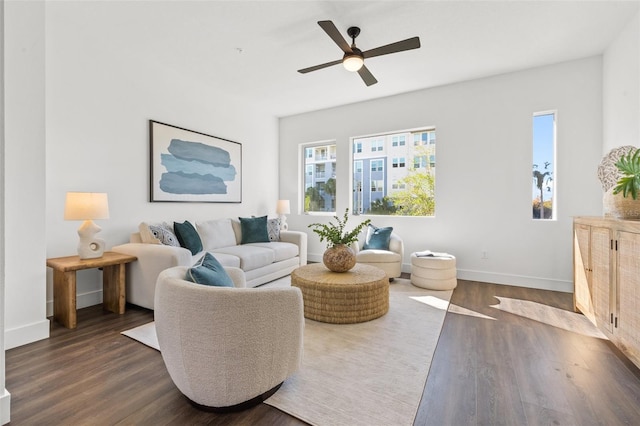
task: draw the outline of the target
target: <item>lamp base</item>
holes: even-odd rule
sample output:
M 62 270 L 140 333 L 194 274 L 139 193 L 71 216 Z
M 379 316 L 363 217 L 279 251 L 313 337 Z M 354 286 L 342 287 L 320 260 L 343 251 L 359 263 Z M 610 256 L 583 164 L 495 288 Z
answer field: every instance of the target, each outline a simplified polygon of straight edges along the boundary
M 281 215 L 279 216 L 280 220 L 280 229 L 284 231 L 288 230 L 289 228 L 288 224 L 286 222 L 286 215 Z
M 80 259 L 93 259 L 102 257 L 105 250 L 105 240 L 94 237 L 102 229 L 91 220 L 85 220 L 78 230 L 79 240 L 78 246 L 77 248 Z

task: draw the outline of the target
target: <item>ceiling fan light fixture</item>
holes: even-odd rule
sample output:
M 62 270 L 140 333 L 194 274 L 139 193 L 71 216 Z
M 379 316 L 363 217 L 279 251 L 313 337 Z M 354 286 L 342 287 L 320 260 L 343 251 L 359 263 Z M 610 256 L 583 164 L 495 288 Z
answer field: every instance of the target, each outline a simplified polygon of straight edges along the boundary
M 352 72 L 356 72 L 361 69 L 364 64 L 364 60 L 362 56 L 355 54 L 345 55 L 343 61 L 343 65 L 345 69 Z

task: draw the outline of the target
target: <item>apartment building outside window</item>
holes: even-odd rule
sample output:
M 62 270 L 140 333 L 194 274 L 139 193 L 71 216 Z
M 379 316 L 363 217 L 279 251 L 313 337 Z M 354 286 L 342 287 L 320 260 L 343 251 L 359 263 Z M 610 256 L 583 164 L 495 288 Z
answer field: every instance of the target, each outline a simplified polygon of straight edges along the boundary
M 304 213 L 323 212 L 335 212 L 336 178 L 335 172 L 336 162 L 336 147 L 335 142 L 322 142 L 304 145 L 303 149 L 304 155 L 304 170 L 305 174 L 304 185 Z
M 369 214 L 423 216 L 434 216 L 435 208 L 436 132 L 433 127 L 412 131 L 411 130 L 361 137 L 352 138 L 353 148 L 353 190 L 352 209 L 353 213 Z M 358 151 L 357 146 L 370 146 L 370 150 Z

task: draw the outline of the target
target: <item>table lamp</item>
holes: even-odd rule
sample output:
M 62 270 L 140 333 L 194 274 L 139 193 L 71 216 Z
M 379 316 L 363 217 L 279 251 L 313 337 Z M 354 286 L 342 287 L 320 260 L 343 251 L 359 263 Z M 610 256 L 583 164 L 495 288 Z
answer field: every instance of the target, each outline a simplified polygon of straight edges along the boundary
M 68 192 L 66 198 L 64 216 L 64 220 L 82 220 L 84 221 L 78 230 L 79 239 L 78 248 L 78 254 L 81 259 L 88 259 L 99 258 L 103 255 L 105 247 L 105 241 L 96 237 L 96 234 L 101 231 L 101 228 L 93 222 L 93 219 L 109 219 L 108 198 L 106 193 Z
M 276 209 L 276 213 L 279 215 L 281 223 L 281 230 L 288 230 L 288 225 L 286 222 L 286 214 L 290 214 L 290 201 L 288 200 L 278 200 Z

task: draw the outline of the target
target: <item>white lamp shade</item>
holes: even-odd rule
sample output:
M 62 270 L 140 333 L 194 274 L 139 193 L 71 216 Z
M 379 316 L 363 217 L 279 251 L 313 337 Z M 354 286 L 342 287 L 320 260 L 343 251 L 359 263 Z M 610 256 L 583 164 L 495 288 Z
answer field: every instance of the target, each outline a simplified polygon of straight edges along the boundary
M 278 200 L 276 209 L 276 213 L 280 215 L 287 214 L 291 213 L 290 212 L 290 201 L 288 200 Z
M 66 197 L 64 216 L 64 220 L 80 220 L 109 219 L 108 197 L 106 193 L 72 192 L 67 192 Z

